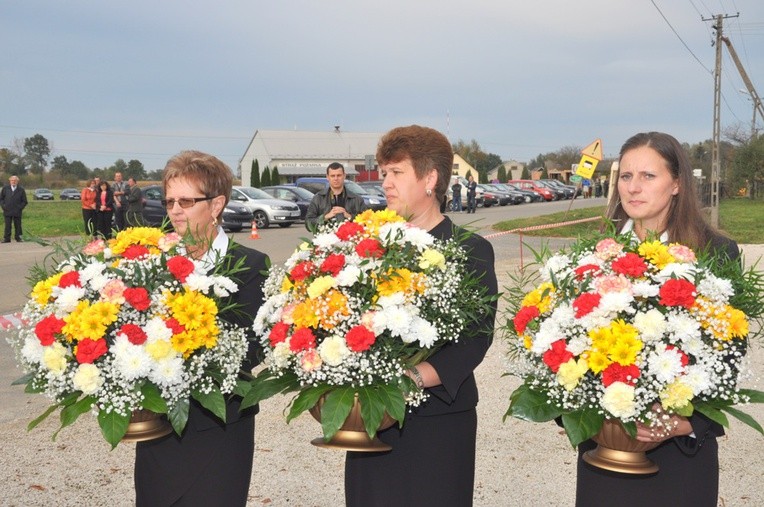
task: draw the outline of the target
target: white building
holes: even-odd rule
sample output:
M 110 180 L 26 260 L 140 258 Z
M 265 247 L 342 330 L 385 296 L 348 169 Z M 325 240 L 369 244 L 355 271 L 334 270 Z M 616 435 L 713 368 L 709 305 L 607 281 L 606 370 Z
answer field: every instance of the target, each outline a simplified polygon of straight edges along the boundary
M 239 163 L 239 167 L 242 183 L 246 185 L 250 181 L 250 177 L 253 161 L 257 160 L 260 169 L 277 167 L 280 177 L 290 182 L 301 176 L 324 176 L 328 165 L 333 162 L 338 162 L 344 165 L 346 174 L 357 181 L 378 180 L 375 155 L 378 142 L 383 134 L 377 133 L 363 133 L 342 131 L 338 126 L 334 131 L 262 130 L 256 131 Z

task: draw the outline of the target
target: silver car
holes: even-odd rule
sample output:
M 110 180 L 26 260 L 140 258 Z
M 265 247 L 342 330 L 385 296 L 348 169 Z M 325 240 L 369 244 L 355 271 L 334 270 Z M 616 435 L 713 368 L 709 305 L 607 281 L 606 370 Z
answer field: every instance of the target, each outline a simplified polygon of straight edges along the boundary
M 259 188 L 240 186 L 236 186 L 232 188 L 231 201 L 238 202 L 248 207 L 253 213 L 255 222 L 258 228 L 267 228 L 273 224 L 277 224 L 281 227 L 288 227 L 300 219 L 300 208 L 294 203 L 279 199 L 275 199 Z

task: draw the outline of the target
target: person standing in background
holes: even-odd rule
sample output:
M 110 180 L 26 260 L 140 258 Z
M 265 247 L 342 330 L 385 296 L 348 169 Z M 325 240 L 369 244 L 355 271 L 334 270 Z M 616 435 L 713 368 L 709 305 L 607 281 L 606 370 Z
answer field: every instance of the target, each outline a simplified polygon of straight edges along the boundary
M 115 181 L 112 188 L 114 199 L 114 210 L 115 230 L 120 231 L 126 228 L 125 217 L 127 205 L 127 192 L 129 189 L 126 183 L 123 179 L 122 173 L 116 172 L 114 176 Z
M 88 182 L 88 186 L 83 189 L 81 193 L 81 206 L 85 230 L 85 234 L 91 236 L 95 236 L 97 231 L 96 224 L 96 179 L 92 179 Z
M 13 226 L 14 232 L 14 237 L 17 242 L 22 242 L 22 225 L 21 220 L 22 216 L 22 212 L 28 203 L 24 188 L 20 186 L 18 176 L 14 175 L 9 178 L 9 184 L 4 186 L 0 192 L 0 206 L 2 207 L 5 223 L 3 243 L 9 243 L 11 240 L 11 229 Z
M 462 203 L 461 198 L 462 186 L 457 178 L 453 178 L 453 183 L 451 187 L 452 193 L 452 211 L 457 212 L 462 212 Z
M 113 193 L 107 181 L 102 181 L 99 188 L 96 193 L 96 229 L 98 233 L 103 239 L 111 239 L 112 222 L 114 206 L 114 202 Z
M 127 195 L 126 225 L 132 227 L 138 227 L 143 225 L 143 218 L 142 214 L 143 210 L 143 199 L 142 192 L 134 178 L 132 177 L 128 179 L 129 191 Z
M 305 225 L 309 231 L 314 231 L 319 225 L 332 220 L 342 221 L 351 220 L 366 208 L 363 198 L 346 189 L 344 185 L 345 179 L 345 173 L 344 166 L 336 161 L 327 166 L 326 175 L 329 186 L 315 194 L 310 203 L 306 214 Z
M 476 209 L 476 196 L 477 184 L 474 179 L 474 177 L 470 174 L 468 179 L 467 190 L 467 213 L 475 213 Z

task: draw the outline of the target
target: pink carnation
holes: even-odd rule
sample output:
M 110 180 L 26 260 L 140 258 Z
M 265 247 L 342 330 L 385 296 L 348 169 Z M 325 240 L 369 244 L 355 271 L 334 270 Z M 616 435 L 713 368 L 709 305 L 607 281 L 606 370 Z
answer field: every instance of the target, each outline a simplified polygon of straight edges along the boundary
M 94 256 L 99 254 L 103 252 L 106 246 L 106 242 L 102 239 L 96 239 L 87 244 L 83 250 L 84 255 Z
M 632 284 L 624 275 L 608 275 L 599 277 L 594 280 L 594 286 L 598 293 L 603 294 L 619 292 L 626 292 L 631 293 L 632 289 Z
M 619 243 L 612 238 L 607 238 L 598 242 L 595 248 L 595 255 L 599 258 L 603 260 L 607 260 L 615 257 L 621 253 L 623 249 L 623 245 Z
M 673 256 L 677 261 L 687 263 L 692 263 L 697 261 L 695 254 L 692 249 L 684 245 L 678 244 L 673 244 L 668 247 L 669 254 Z

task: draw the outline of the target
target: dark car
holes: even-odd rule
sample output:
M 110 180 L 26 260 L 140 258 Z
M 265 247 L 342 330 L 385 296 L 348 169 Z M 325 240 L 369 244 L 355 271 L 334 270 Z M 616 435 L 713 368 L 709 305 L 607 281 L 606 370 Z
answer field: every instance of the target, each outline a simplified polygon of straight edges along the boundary
M 286 185 L 277 185 L 260 188 L 273 197 L 279 199 L 294 202 L 300 209 L 300 220 L 304 221 L 306 216 L 308 207 L 314 195 L 314 193 L 302 187 Z
M 520 193 L 523 198 L 525 203 L 529 203 L 538 202 L 544 201 L 544 198 L 538 193 L 531 190 L 527 190 L 523 189 L 511 184 L 507 183 L 499 183 L 494 185 L 498 186 L 496 187 L 503 188 Z
M 525 190 L 530 190 L 535 192 L 542 196 L 546 201 L 551 201 L 557 199 L 557 194 L 543 185 L 538 184 L 537 180 L 511 180 L 507 183 L 513 184 L 512 185 Z
M 66 188 L 61 190 L 60 195 L 60 200 L 81 200 L 81 192 L 74 188 Z
M 49 189 L 45 188 L 39 188 L 33 191 L 33 198 L 36 200 L 54 200 L 54 196 L 53 192 Z
M 513 205 L 524 203 L 524 198 L 520 193 L 499 187 L 495 184 L 478 184 L 479 187 L 483 188 L 484 191 L 494 195 L 498 198 L 500 206 Z
M 357 182 L 359 186 L 365 189 L 368 193 L 382 197 L 386 197 L 384 190 L 382 186 L 382 181 L 366 181 L 362 182 Z
M 167 218 L 167 211 L 160 201 L 164 198 L 162 187 L 158 185 L 151 185 L 146 187 L 142 188 L 144 202 L 143 215 L 143 220 L 146 225 L 157 227 L 161 226 L 167 220 L 169 227 L 169 221 Z M 253 214 L 248 207 L 242 204 L 234 202 L 229 202 L 224 209 L 222 216 L 221 226 L 227 231 L 236 232 L 240 231 L 245 227 L 250 227 L 254 219 Z
M 362 197 L 367 208 L 377 211 L 387 208 L 387 203 L 386 198 L 372 193 L 355 182 L 350 180 L 345 180 L 345 186 L 349 191 Z M 300 177 L 295 182 L 296 186 L 304 188 L 314 193 L 314 194 L 329 186 L 329 181 L 324 177 Z
M 549 179 L 545 180 L 550 184 L 565 191 L 567 199 L 571 199 L 575 196 L 581 195 L 580 189 L 575 186 L 570 185 L 566 184 L 559 180 L 553 179 Z

